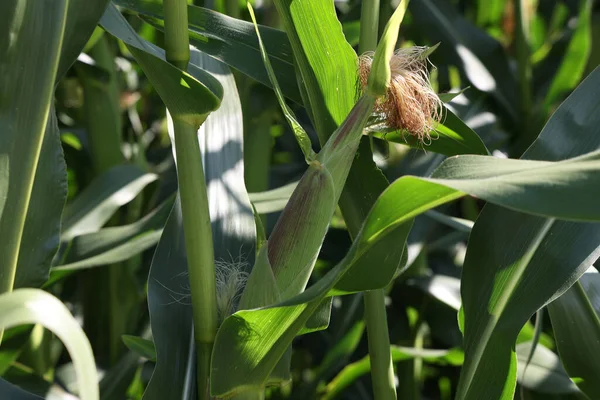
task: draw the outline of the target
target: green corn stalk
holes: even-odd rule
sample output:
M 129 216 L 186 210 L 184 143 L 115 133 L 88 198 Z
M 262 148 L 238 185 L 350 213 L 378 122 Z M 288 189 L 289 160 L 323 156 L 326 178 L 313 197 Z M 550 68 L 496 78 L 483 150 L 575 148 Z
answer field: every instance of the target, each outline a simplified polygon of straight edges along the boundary
M 213 241 L 205 180 L 197 133 L 200 124 L 188 120 L 185 115 L 172 114 L 175 140 L 175 150 L 178 166 L 177 170 L 184 226 L 184 231 L 191 293 L 194 324 L 194 332 L 196 344 L 198 399 L 209 399 L 209 382 L 211 353 L 218 325 L 218 319 Z M 166 0 L 164 4 L 165 18 L 165 47 L 167 61 L 185 71 L 190 60 L 188 29 L 187 0 Z

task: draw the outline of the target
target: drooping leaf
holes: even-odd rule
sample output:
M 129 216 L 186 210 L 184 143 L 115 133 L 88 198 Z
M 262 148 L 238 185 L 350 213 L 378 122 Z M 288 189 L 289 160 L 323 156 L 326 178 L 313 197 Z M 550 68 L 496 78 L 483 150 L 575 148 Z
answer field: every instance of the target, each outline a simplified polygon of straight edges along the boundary
M 18 289 L 10 293 L 0 294 L 0 307 L 3 311 L 0 315 L 0 329 L 3 330 L 15 326 L 26 324 L 40 324 L 54 333 L 59 337 L 67 349 L 72 360 L 77 374 L 77 381 L 81 400 L 98 400 L 99 396 L 98 387 L 98 380 L 93 353 L 89 342 L 79 324 L 71 314 L 64 304 L 55 297 L 39 289 Z
M 430 151 L 450 156 L 464 154 L 474 154 L 487 155 L 489 152 L 479 136 L 451 111 L 444 107 L 444 119 L 430 135 L 431 139 L 424 142 L 413 136 L 402 131 L 382 132 L 377 132 L 374 136 L 393 142 L 407 145 L 414 148 Z
M 458 389 L 457 399 L 512 398 L 516 381 L 516 358 L 513 349 L 518 332 L 534 312 L 566 291 L 599 256 L 600 230 L 598 224 L 566 222 L 526 215 L 487 204 L 473 228 L 463 269 L 461 290 L 464 310 L 465 360 Z M 597 100 L 596 89 L 600 83 L 600 69 L 596 69 L 556 111 L 536 141 L 524 155 L 526 160 L 547 160 L 556 161 L 578 156 L 588 151 L 600 148 L 600 140 L 597 134 L 600 104 Z M 567 191 L 560 196 L 564 208 L 577 208 L 577 203 L 570 198 Z
M 257 37 L 252 23 L 230 17 L 208 9 L 189 5 L 188 12 L 190 42 L 200 50 L 225 63 L 267 86 L 272 87 L 265 69 L 260 54 Z M 260 32 L 274 67 L 275 74 L 285 96 L 299 104 L 303 104 L 295 78 L 294 63 L 289 41 L 284 32 L 264 26 L 259 26 Z M 137 13 L 146 22 L 159 29 L 164 30 L 164 15 L 161 1 L 155 0 L 112 0 L 116 4 Z
M 410 348 L 398 346 L 392 346 L 390 350 L 394 362 L 404 361 L 418 357 L 432 363 L 455 365 L 460 365 L 462 362 L 462 352 L 457 349 L 444 350 L 424 349 Z M 369 355 L 360 360 L 347 365 L 342 370 L 326 387 L 322 396 L 323 399 L 333 399 L 339 396 L 346 388 L 352 384 L 363 375 L 367 374 L 371 369 Z
M 173 203 L 172 199 L 166 201 L 150 214 L 131 224 L 123 226 L 106 228 L 90 233 L 77 236 L 69 243 L 67 252 L 61 259 L 61 263 L 53 267 L 53 271 L 70 271 L 115 263 L 126 260 L 152 246 L 157 243 Z
M 575 283 L 568 291 L 548 305 L 548 309 L 562 362 L 571 378 L 583 392 L 587 394 L 590 399 L 600 397 L 600 385 L 596 377 L 600 370 L 600 362 L 595 355 L 600 347 L 599 341 L 600 335 L 600 275 L 594 268 L 590 268 L 587 272 L 583 274 L 579 282 Z
M 62 241 L 69 240 L 77 236 L 97 231 L 109 220 L 117 209 L 134 199 L 142 189 L 158 178 L 155 174 L 145 172 L 135 165 L 120 165 L 109 170 L 97 178 L 75 198 L 75 200 L 66 207 L 63 219 L 63 228 Z
M 168 108 L 172 115 L 176 115 L 191 124 L 199 126 L 210 112 L 218 108 L 223 94 L 223 90 L 218 80 L 210 74 L 193 64 L 189 64 L 187 72 L 180 70 L 165 60 L 165 51 L 139 37 L 135 31 L 114 5 L 110 4 L 100 22 L 104 29 L 114 36 L 123 41 L 134 56 Z

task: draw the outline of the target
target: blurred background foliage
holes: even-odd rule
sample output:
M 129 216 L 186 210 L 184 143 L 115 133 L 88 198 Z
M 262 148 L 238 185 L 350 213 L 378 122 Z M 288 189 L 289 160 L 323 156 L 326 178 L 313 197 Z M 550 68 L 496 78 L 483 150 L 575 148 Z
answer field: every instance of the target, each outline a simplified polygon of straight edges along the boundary
M 63 236 L 46 289 L 66 303 L 83 324 L 103 374 L 101 399 L 140 399 L 154 369 L 154 347 L 141 339 L 150 339 L 147 280 L 155 248 L 172 205 L 177 182 L 164 105 L 122 42 L 97 27 L 82 53 L 57 86 L 56 107 L 63 149 L 68 169 L 68 201 L 63 223 Z M 431 56 L 431 83 L 438 93 L 461 93 L 446 105 L 472 128 L 495 156 L 517 158 L 529 146 L 561 101 L 600 63 L 600 2 L 591 0 L 525 0 L 527 52 L 523 55 L 517 47 L 518 24 L 512 0 L 412 0 L 401 30 L 400 47 L 442 44 Z M 387 289 L 387 312 L 400 399 L 452 399 L 463 360 L 462 337 L 456 319 L 460 304 L 459 279 L 466 248 L 466 238 L 484 202 L 468 196 L 417 218 L 408 242 L 408 270 Z M 368 364 L 363 357 L 368 353 L 360 294 L 334 299 L 330 328 L 297 338 L 292 356 L 292 384 L 269 392 L 269 399 L 371 399 Z M 285 201 L 307 166 L 271 89 L 234 69 L 243 114 L 245 183 L 268 235 L 278 217 L 277 204 Z M 73 369 L 59 340 L 36 326 L 9 330 L 0 349 L 0 374 L 4 379 L 33 393 L 67 400 L 74 381 Z M 537 323 L 541 349 L 531 362 L 557 379 L 552 386 L 519 376 L 518 399 L 581 399 L 558 361 L 551 323 L 547 313 L 541 312 L 522 330 L 517 349 L 518 359 L 526 361 Z M 373 138 L 375 160 L 390 182 L 403 175 L 427 176 L 447 157 L 422 146 L 419 150 L 402 143 Z M 311 280 L 323 275 L 345 255 L 352 242 L 339 212 L 334 216 Z M 356 48 L 358 44 L 361 1 L 349 0 L 334 2 L 347 41 Z M 193 4 L 246 20 L 250 18 L 243 0 L 195 0 Z M 143 39 L 162 47 L 163 33 L 145 19 L 125 10 L 125 17 Z M 254 1 L 259 23 L 282 30 L 278 15 L 270 0 Z M 304 108 L 296 102 L 288 101 L 318 150 L 319 142 Z M 382 0 L 380 28 L 389 18 L 396 4 Z M 185 302 L 189 294 L 184 287 L 180 293 L 173 293 L 173 301 Z M 520 57 L 528 58 L 531 71 L 521 71 Z M 260 197 L 253 194 L 283 188 Z

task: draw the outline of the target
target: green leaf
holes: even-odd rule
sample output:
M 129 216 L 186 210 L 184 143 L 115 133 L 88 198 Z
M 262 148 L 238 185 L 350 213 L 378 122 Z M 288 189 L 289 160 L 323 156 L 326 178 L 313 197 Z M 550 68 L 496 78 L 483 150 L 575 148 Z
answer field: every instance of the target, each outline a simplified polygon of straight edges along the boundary
M 140 337 L 129 335 L 123 335 L 122 339 L 126 346 L 132 351 L 142 357 L 147 359 L 151 361 L 156 361 L 156 351 L 153 341 L 149 340 Z
M 443 122 L 436 127 L 435 131 L 430 133 L 431 139 L 429 142 L 425 143 L 413 136 L 402 131 L 382 132 L 377 132 L 374 136 L 393 142 L 407 145 L 414 148 L 421 149 L 450 156 L 464 154 L 473 154 L 488 155 L 489 152 L 479 136 L 451 111 L 445 107 Z
M 474 87 L 495 97 L 514 120 L 517 116 L 516 81 L 510 69 L 508 59 L 501 44 L 463 18 L 451 3 L 441 0 L 421 0 L 411 2 L 410 7 L 414 21 L 432 42 L 442 42 L 439 51 L 453 64 L 458 65 Z
M 532 342 L 527 342 L 516 345 L 516 350 L 518 365 L 517 375 L 519 384 L 528 389 L 537 391 L 543 393 L 553 394 L 578 393 L 577 387 L 571 380 L 564 369 L 558 356 L 550 350 L 540 344 L 536 346 L 533 356 L 529 362 L 528 361 L 532 346 Z M 527 363 L 527 369 L 524 368 Z
M 71 314 L 64 304 L 55 297 L 39 289 L 18 289 L 12 292 L 0 295 L 0 329 L 3 330 L 14 326 L 26 324 L 40 324 L 55 333 L 66 347 L 73 362 L 77 375 L 79 393 L 82 400 L 95 400 L 99 399 L 98 386 L 98 379 L 92 350 L 89 342 L 79 324 Z
M 462 293 L 464 316 L 465 363 L 459 383 L 457 399 L 512 398 L 516 377 L 516 359 L 513 348 L 520 330 L 534 312 L 566 291 L 598 257 L 600 232 L 597 224 L 576 223 L 542 218 L 487 205 L 478 218 L 471 235 L 462 276 Z M 600 81 L 600 69 L 596 69 L 556 111 L 536 141 L 524 155 L 527 160 L 561 160 L 583 154 L 587 151 L 600 148 L 600 139 L 597 134 L 597 127 L 600 122 L 596 92 Z M 576 209 L 578 205 L 565 187 L 566 193 L 559 195 L 564 208 Z M 587 187 L 588 194 L 593 195 L 592 187 Z M 546 198 L 542 201 L 551 203 L 554 199 Z M 540 175 L 531 179 L 541 181 Z M 548 206 L 538 202 L 537 206 Z
M 164 50 L 140 38 L 135 31 L 114 5 L 110 4 L 100 22 L 105 30 L 125 43 L 157 91 L 172 115 L 184 120 L 190 124 L 199 126 L 210 112 L 218 108 L 223 94 L 223 90 L 218 80 L 207 72 L 190 63 L 187 72 L 180 70 L 165 60 Z
M 63 218 L 63 234 L 61 238 L 64 242 L 77 236 L 97 231 L 109 220 L 117 209 L 131 201 L 149 184 L 157 179 L 157 175 L 145 172 L 135 165 L 120 165 L 112 168 L 97 178 L 77 196 L 73 202 L 67 205 Z
M 356 97 L 357 67 L 357 57 L 351 46 L 346 42 L 340 23 L 337 18 L 334 5 L 330 0 L 275 0 L 274 2 L 286 31 L 308 96 L 309 104 L 305 104 L 315 119 L 313 121 L 322 145 L 342 122 L 354 105 Z
M 286 103 L 282 92 L 278 84 L 275 73 L 272 67 L 261 37 L 252 5 L 248 2 L 247 4 L 257 35 L 262 58 L 264 62 L 266 70 L 280 106 L 285 117 L 292 130 L 303 153 L 306 161 L 308 163 L 316 158 L 316 153 L 313 151 L 311 141 L 306 132 L 298 122 L 295 115 L 291 109 Z
M 15 281 L 15 287 L 40 286 L 47 280 L 50 267 L 59 245 L 61 222 L 61 215 L 67 196 L 67 183 L 66 170 L 55 113 L 51 107 L 43 140 L 42 147 L 31 194 L 31 199 L 27 213 L 21 241 Z
M 237 265 L 247 272 L 254 261 L 255 229 L 253 214 L 244 186 L 242 155 L 243 143 L 243 121 L 240 102 L 234 78 L 227 66 L 202 53 L 192 50 L 190 63 L 213 72 L 224 88 L 224 96 L 220 108 L 209 115 L 198 132 L 200 146 L 203 156 L 207 185 L 216 265 L 227 266 Z M 189 299 L 189 287 L 180 200 L 176 200 L 154 255 L 148 281 L 148 300 L 153 337 L 157 354 L 157 361 L 153 375 L 144 394 L 144 400 L 160 400 L 172 398 L 191 400 L 196 398 L 194 391 L 195 364 L 192 331 L 192 315 Z
M 13 287 L 21 245 L 33 246 L 26 249 L 35 249 L 34 254 L 22 255 L 21 262 L 31 263 L 27 270 L 20 272 L 20 285 L 39 284 L 45 277 L 49 263 L 56 249 L 61 210 L 64 204 L 65 166 L 61 161 L 61 149 L 52 107 L 54 87 L 67 15 L 67 2 L 23 1 L 11 0 L 0 3 L 0 15 L 4 15 L 4 21 L 0 29 L 0 88 L 0 129 L 2 133 L 0 140 L 0 235 L 3 239 L 0 243 L 0 257 L 3 261 L 0 271 L 0 292 L 10 291 Z M 49 204 L 31 212 L 31 199 L 34 185 L 38 196 L 40 190 L 50 190 Z M 38 166 L 41 170 L 35 185 L 35 177 Z M 31 233 L 38 228 L 37 237 Z M 43 146 L 44 159 L 40 161 Z M 27 217 L 30 225 L 26 228 Z
M 267 86 L 271 88 L 271 82 L 265 70 L 253 24 L 239 19 L 234 19 L 214 11 L 205 8 L 189 5 L 188 9 L 189 31 L 190 42 L 200 50 L 223 62 Z M 264 26 L 259 26 L 260 32 L 274 67 L 275 74 L 285 96 L 299 104 L 303 104 L 295 77 L 293 57 L 289 41 L 284 32 Z M 137 13 L 146 22 L 159 29 L 164 30 L 164 15 L 162 7 L 162 1 L 154 0 L 112 0 L 115 4 Z
M 52 271 L 71 271 L 111 264 L 129 259 L 156 244 L 159 239 L 173 203 L 173 198 L 166 201 L 155 210 L 143 218 L 129 225 L 105 228 L 98 231 L 77 236 L 70 242 L 60 265 L 53 267 Z
M 577 18 L 577 24 L 558 70 L 552 79 L 549 89 L 544 100 L 544 105 L 548 107 L 566 93 L 576 87 L 584 74 L 591 51 L 591 44 L 592 40 L 591 31 L 592 0 L 581 0 L 579 14 Z
M 21 240 L 18 264 L 15 280 L 15 287 L 36 286 L 42 285 L 48 277 L 48 271 L 59 243 L 61 219 L 61 215 L 67 196 L 67 184 L 66 171 L 55 113 L 52 107 L 49 112 L 31 196 Z M 106 6 L 107 0 L 94 0 L 89 2 L 69 1 L 59 63 L 55 83 L 63 76 L 70 65 L 74 62 L 97 23 Z
M 61 51 L 61 57 L 58 68 L 57 75 L 57 81 L 61 79 L 77 58 L 94 31 L 100 19 L 110 0 L 91 0 L 86 2 L 76 1 L 69 1 L 68 6 L 66 23 Z
M 600 362 L 596 356 L 600 346 L 600 297 L 599 293 L 600 287 L 600 275 L 594 268 L 590 268 L 568 291 L 548 305 L 548 309 L 561 360 L 568 373 L 582 391 L 587 394 L 590 399 L 598 398 L 600 394 L 600 384 L 596 378 L 600 370 Z
M 416 358 L 422 358 L 426 361 L 443 365 L 447 364 L 454 365 L 461 365 L 462 361 L 462 353 L 459 349 L 441 350 L 412 348 L 397 346 L 391 346 L 390 350 L 393 362 L 399 362 Z M 325 388 L 321 398 L 324 400 L 329 399 L 333 399 L 340 395 L 347 388 L 362 376 L 370 372 L 371 368 L 370 361 L 370 357 L 367 355 L 361 359 L 345 366 L 340 372 Z

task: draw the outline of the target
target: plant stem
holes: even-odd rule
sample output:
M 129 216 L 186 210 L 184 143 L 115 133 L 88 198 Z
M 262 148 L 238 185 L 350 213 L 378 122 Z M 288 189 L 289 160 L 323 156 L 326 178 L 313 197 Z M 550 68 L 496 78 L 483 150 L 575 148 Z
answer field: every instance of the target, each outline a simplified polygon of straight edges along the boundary
M 363 0 L 361 8 L 360 33 L 359 42 L 359 54 L 369 51 L 374 51 L 376 48 L 378 40 L 378 28 L 379 18 L 380 0 Z
M 384 289 L 364 292 L 364 311 L 367 330 L 369 351 L 371 364 L 371 376 L 375 399 L 380 400 L 396 399 L 393 365 L 390 350 L 390 346 L 385 305 L 385 294 Z M 359 52 L 375 51 L 378 39 L 379 0 L 363 0 L 361 11 L 361 22 L 359 48 Z
M 391 357 L 387 322 L 385 306 L 385 294 L 383 289 L 368 291 L 364 293 L 365 320 L 367 328 L 369 353 L 371 365 L 371 376 L 374 394 L 374 399 L 381 400 L 396 399 L 396 391 L 395 387 L 393 365 Z
M 519 149 L 523 150 L 531 144 L 535 137 L 531 137 L 529 122 L 531 111 L 531 81 L 532 75 L 530 57 L 529 34 L 529 25 L 525 0 L 514 0 L 515 18 L 516 49 L 518 66 L 520 119 L 521 135 L 520 141 L 523 142 Z
M 197 133 L 197 126 L 192 126 L 176 115 L 173 115 L 173 123 L 178 180 L 181 202 L 191 295 L 197 358 L 198 399 L 210 399 L 209 384 L 211 354 L 218 325 L 218 317 L 216 303 L 216 288 L 213 243 L 206 186 Z M 174 65 L 185 70 L 189 61 L 189 48 L 187 6 L 186 0 L 165 0 L 165 35 L 166 59 Z
M 187 0 L 164 0 L 164 15 L 165 31 L 164 33 L 166 57 L 167 61 L 185 71 L 189 62 L 190 56 L 188 26 Z
M 179 187 L 181 201 L 190 287 L 191 291 L 195 338 L 197 346 L 198 376 L 198 388 L 199 398 L 207 398 L 207 389 L 210 370 L 210 358 L 218 324 L 213 242 L 205 181 L 196 128 L 182 121 L 174 119 L 175 147 L 176 152 Z

